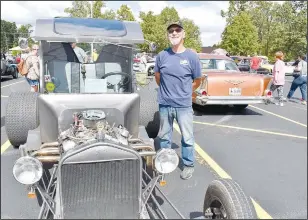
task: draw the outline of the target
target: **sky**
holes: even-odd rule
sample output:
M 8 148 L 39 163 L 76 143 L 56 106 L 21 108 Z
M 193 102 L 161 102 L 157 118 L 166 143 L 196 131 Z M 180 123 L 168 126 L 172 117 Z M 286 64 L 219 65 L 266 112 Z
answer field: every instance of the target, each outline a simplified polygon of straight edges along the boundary
M 139 12 L 142 11 L 147 12 L 151 10 L 157 15 L 162 9 L 168 6 L 174 6 L 178 12 L 181 18 L 185 17 L 191 19 L 199 26 L 201 32 L 202 46 L 211 46 L 221 40 L 221 34 L 223 31 L 226 23 L 224 18 L 221 17 L 220 12 L 222 10 L 227 10 L 229 5 L 228 1 L 150 1 L 106 1 L 106 8 L 116 10 L 123 4 L 127 4 L 131 9 L 136 19 L 139 20 Z M 23 24 L 30 24 L 35 27 L 35 20 L 39 18 L 48 18 L 58 16 L 67 16 L 63 9 L 71 6 L 71 1 L 1 1 L 1 19 L 7 21 L 14 22 L 19 26 Z M 10 9 L 14 8 L 14 12 Z

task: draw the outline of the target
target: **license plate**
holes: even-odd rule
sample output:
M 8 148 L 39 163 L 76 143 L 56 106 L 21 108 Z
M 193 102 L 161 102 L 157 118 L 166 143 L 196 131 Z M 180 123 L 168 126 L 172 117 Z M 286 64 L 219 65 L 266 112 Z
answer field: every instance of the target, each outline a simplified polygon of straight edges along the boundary
M 232 96 L 241 96 L 241 88 L 229 88 L 229 95 Z

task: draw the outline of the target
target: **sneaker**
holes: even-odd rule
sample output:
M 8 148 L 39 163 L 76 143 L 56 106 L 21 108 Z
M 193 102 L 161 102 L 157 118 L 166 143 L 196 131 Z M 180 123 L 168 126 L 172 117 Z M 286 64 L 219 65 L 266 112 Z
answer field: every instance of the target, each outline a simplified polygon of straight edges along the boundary
M 307 105 L 307 102 L 306 101 L 302 101 L 301 104 L 306 105 Z
M 186 180 L 192 177 L 192 175 L 194 171 L 194 167 L 192 167 L 184 166 L 184 168 L 180 176 L 182 179 Z

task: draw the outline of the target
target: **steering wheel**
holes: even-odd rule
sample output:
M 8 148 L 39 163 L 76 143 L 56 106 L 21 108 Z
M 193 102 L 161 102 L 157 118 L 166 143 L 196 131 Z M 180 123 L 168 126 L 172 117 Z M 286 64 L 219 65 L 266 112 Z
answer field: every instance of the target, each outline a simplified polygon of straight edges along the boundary
M 107 74 L 106 74 L 101 77 L 101 79 L 104 79 L 110 76 L 117 75 L 125 76 L 128 79 L 126 83 L 123 83 L 122 79 L 118 84 L 120 87 L 123 87 L 130 83 L 131 79 L 131 75 L 127 74 L 129 73 L 121 72 L 111 72 Z M 114 86 L 116 86 L 110 83 L 107 84 L 110 84 Z

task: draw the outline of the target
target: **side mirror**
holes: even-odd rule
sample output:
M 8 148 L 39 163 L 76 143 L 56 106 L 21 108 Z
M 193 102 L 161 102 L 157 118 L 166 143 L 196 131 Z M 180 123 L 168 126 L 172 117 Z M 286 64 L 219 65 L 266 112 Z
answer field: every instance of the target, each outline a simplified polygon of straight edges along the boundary
M 27 38 L 19 38 L 18 44 L 21 49 L 27 49 L 28 47 L 28 42 Z

